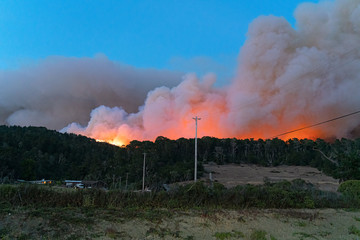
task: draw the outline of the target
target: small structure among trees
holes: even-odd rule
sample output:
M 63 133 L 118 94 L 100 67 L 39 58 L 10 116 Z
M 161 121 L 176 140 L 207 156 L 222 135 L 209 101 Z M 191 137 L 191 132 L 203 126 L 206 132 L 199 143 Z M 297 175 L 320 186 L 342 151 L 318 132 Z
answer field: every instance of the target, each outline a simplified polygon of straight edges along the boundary
M 48 185 L 52 184 L 55 182 L 52 180 L 46 180 L 44 179 L 40 180 L 28 181 L 20 179 L 19 179 L 15 182 L 20 183 L 29 183 L 33 184 Z
M 107 188 L 107 184 L 105 182 L 101 181 L 97 181 L 81 180 L 65 180 L 65 185 L 66 187 L 83 188 Z

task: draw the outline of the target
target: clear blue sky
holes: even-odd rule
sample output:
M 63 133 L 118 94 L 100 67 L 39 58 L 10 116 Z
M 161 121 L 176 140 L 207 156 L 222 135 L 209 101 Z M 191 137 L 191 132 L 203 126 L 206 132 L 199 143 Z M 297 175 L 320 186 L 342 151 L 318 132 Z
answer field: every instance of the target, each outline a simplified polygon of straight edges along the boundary
M 290 23 L 294 24 L 293 12 L 301 0 L 161 0 L 154 1 L 111 0 L 0 0 L 0 70 L 12 69 L 38 61 L 52 55 L 83 57 L 92 57 L 99 53 L 105 54 L 109 59 L 137 67 L 178 70 L 183 71 L 196 71 L 201 74 L 212 69 L 222 77 L 227 78 L 226 71 L 232 71 L 236 63 L 236 58 L 244 41 L 249 23 L 259 15 L 272 15 L 285 17 Z M 310 2 L 319 2 L 314 0 Z

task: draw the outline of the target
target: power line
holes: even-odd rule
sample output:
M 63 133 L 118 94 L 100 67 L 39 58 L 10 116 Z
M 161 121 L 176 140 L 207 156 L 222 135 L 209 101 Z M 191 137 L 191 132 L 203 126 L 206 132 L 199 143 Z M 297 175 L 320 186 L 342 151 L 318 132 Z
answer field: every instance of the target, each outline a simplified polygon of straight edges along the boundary
M 272 138 L 303 130 L 309 128 L 313 127 L 333 121 L 353 115 L 359 113 L 360 111 L 358 111 L 348 114 L 332 119 L 322 122 L 311 125 L 301 128 L 290 131 L 271 137 Z M 281 88 L 284 91 L 280 92 L 280 96 L 284 96 L 291 93 L 289 90 L 296 88 L 300 85 L 298 84 L 302 84 L 304 83 L 300 81 L 296 81 L 292 80 L 278 87 L 279 91 Z M 314 77 L 319 77 L 326 76 L 326 71 L 325 73 L 322 69 L 323 65 L 317 65 L 312 71 L 301 75 L 301 77 L 314 74 Z M 246 102 L 235 105 L 235 106 L 232 107 L 237 109 L 235 110 L 238 111 L 249 106 L 257 104 L 264 99 L 260 98 L 256 98 L 258 99 L 253 99 Z M 336 67 L 341 67 L 347 65 L 352 62 L 359 59 L 355 58 L 352 59 L 343 61 L 341 64 L 337 64 Z M 355 48 L 340 55 L 338 55 L 342 58 L 350 56 L 353 52 L 357 50 L 357 48 Z M 222 110 L 211 111 L 214 113 L 219 112 L 225 112 Z M 335 67 L 330 64 L 329 68 L 332 69 Z M 316 73 L 317 70 L 322 70 L 321 72 Z M 229 112 L 234 112 L 234 110 L 230 110 Z M 311 78 L 305 78 L 308 79 L 313 79 Z M 205 115 L 208 116 L 208 114 Z
M 303 130 L 309 128 L 324 124 L 330 122 L 347 117 L 353 115 L 360 113 L 360 109 L 359 111 L 357 111 L 347 114 L 331 119 L 321 122 L 311 125 L 307 126 L 297 129 L 293 130 L 280 134 L 277 135 L 270 138 L 275 138 L 281 136 L 291 133 Z

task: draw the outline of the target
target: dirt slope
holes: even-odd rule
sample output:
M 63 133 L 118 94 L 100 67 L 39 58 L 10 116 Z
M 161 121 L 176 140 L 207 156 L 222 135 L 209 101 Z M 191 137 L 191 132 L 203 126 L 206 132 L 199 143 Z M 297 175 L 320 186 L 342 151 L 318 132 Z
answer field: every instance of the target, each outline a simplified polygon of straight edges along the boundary
M 338 180 L 324 174 L 315 168 L 304 166 L 289 166 L 267 167 L 263 167 L 255 165 L 243 164 L 238 165 L 232 164 L 224 165 L 204 164 L 205 169 L 208 173 L 212 172 L 212 178 L 227 187 L 233 187 L 237 185 L 248 184 L 264 184 L 264 178 L 267 178 L 271 181 L 289 180 L 290 181 L 294 179 L 300 178 L 315 185 L 319 189 L 327 191 L 336 191 L 339 185 Z M 209 174 L 205 175 L 204 180 L 209 178 Z

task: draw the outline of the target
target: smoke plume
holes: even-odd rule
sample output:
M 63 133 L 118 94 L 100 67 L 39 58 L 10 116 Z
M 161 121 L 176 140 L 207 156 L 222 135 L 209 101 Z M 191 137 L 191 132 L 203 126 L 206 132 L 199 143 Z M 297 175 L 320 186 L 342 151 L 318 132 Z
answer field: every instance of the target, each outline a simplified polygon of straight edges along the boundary
M 0 115 L 12 114 L 5 119 L 9 124 L 33 123 L 42 119 L 41 124 L 55 126 L 61 125 L 55 118 L 61 118 L 62 122 L 72 120 L 76 121 L 68 126 L 62 131 L 77 133 L 119 145 L 127 143 L 131 140 L 153 140 L 160 135 L 171 138 L 194 137 L 194 116 L 202 118 L 199 122 L 199 136 L 250 138 L 270 138 L 284 132 L 330 119 L 352 112 L 360 110 L 360 32 L 360 0 L 336 0 L 332 2 L 306 3 L 301 5 L 295 11 L 296 25 L 294 29 L 283 17 L 262 16 L 254 20 L 249 27 L 246 41 L 240 52 L 236 76 L 230 85 L 222 88 L 214 88 L 216 77 L 211 74 L 199 79 L 193 74 L 186 75 L 181 83 L 176 86 L 158 87 L 148 93 L 144 103 L 137 112 L 132 112 L 139 102 L 144 92 L 136 89 L 139 83 L 131 80 L 141 78 L 148 79 L 145 89 L 166 81 L 164 77 L 177 78 L 169 73 L 144 71 L 138 72 L 133 69 L 118 69 L 107 60 L 72 60 L 51 61 L 35 72 L 47 80 L 22 81 L 24 88 L 18 89 L 10 85 L 8 95 L 0 97 Z M 359 130 L 360 116 L 354 115 L 343 119 L 283 136 L 283 138 L 354 137 Z M 28 80 L 35 76 L 24 71 L 14 76 L 8 73 L 5 77 L 10 80 L 25 75 Z M 91 110 L 90 121 L 84 126 L 84 115 L 93 107 L 99 104 L 103 105 Z M 5 103 L 8 98 L 13 100 L 10 105 Z M 66 117 L 60 117 L 70 107 Z M 118 76 L 124 77 L 124 81 L 117 81 Z M 63 71 L 64 65 L 72 70 Z M 76 106 L 71 106 L 75 98 Z M 171 80 L 168 85 L 177 81 Z M 9 96 L 16 92 L 17 96 Z M 44 104 L 43 99 L 49 100 Z
M 187 75 L 183 82 L 174 88 L 160 87 L 148 93 L 145 103 L 137 114 L 128 114 L 123 108 L 111 108 L 102 106 L 93 110 L 89 124 L 84 127 L 74 123 L 68 126 L 65 130 L 120 144 L 125 143 L 132 139 L 153 139 L 160 135 L 171 138 L 194 137 L 194 122 L 192 118 L 196 115 L 202 118 L 199 123 L 199 136 L 205 136 L 251 138 L 269 138 L 283 132 L 313 124 L 352 112 L 360 109 L 360 96 L 357 92 L 360 88 L 360 2 L 356 0 L 339 0 L 332 2 L 322 2 L 318 4 L 305 3 L 299 6 L 295 12 L 296 28 L 292 27 L 284 18 L 271 16 L 262 16 L 254 20 L 249 27 L 246 41 L 240 52 L 237 74 L 230 86 L 220 89 L 213 88 L 215 76 L 207 76 L 200 80 L 194 75 Z M 301 138 L 332 137 L 352 137 L 360 122 L 360 116 L 352 116 L 341 120 L 284 136 L 284 138 L 297 137 Z
M 59 130 L 73 121 L 86 125 L 90 110 L 103 104 L 112 107 L 120 105 L 128 112 L 136 112 L 145 99 L 147 92 L 157 86 L 162 85 L 174 86 L 181 81 L 181 74 L 172 72 L 147 69 L 138 69 L 111 61 L 102 55 L 98 55 L 94 58 L 82 58 L 50 57 L 34 66 L 11 71 L 0 71 L 0 124 L 28 126 L 45 126 L 49 128 Z
M 360 86 L 360 20 L 360 2 L 356 0 L 341 0 L 333 2 L 322 2 L 318 4 L 307 3 L 299 6 L 295 13 L 297 24 L 294 30 L 285 19 L 274 17 L 261 17 L 255 20 L 250 26 L 246 43 L 241 52 L 239 59 L 238 76 L 229 90 L 227 101 L 231 113 L 226 120 L 227 125 L 236 130 L 235 135 L 239 135 L 251 133 L 261 137 L 270 137 L 279 133 L 337 117 L 360 109 L 360 97 L 357 93 Z M 342 120 L 297 133 L 292 136 L 319 137 L 350 137 L 354 130 L 359 124 L 360 120 L 359 116 L 353 116 Z

